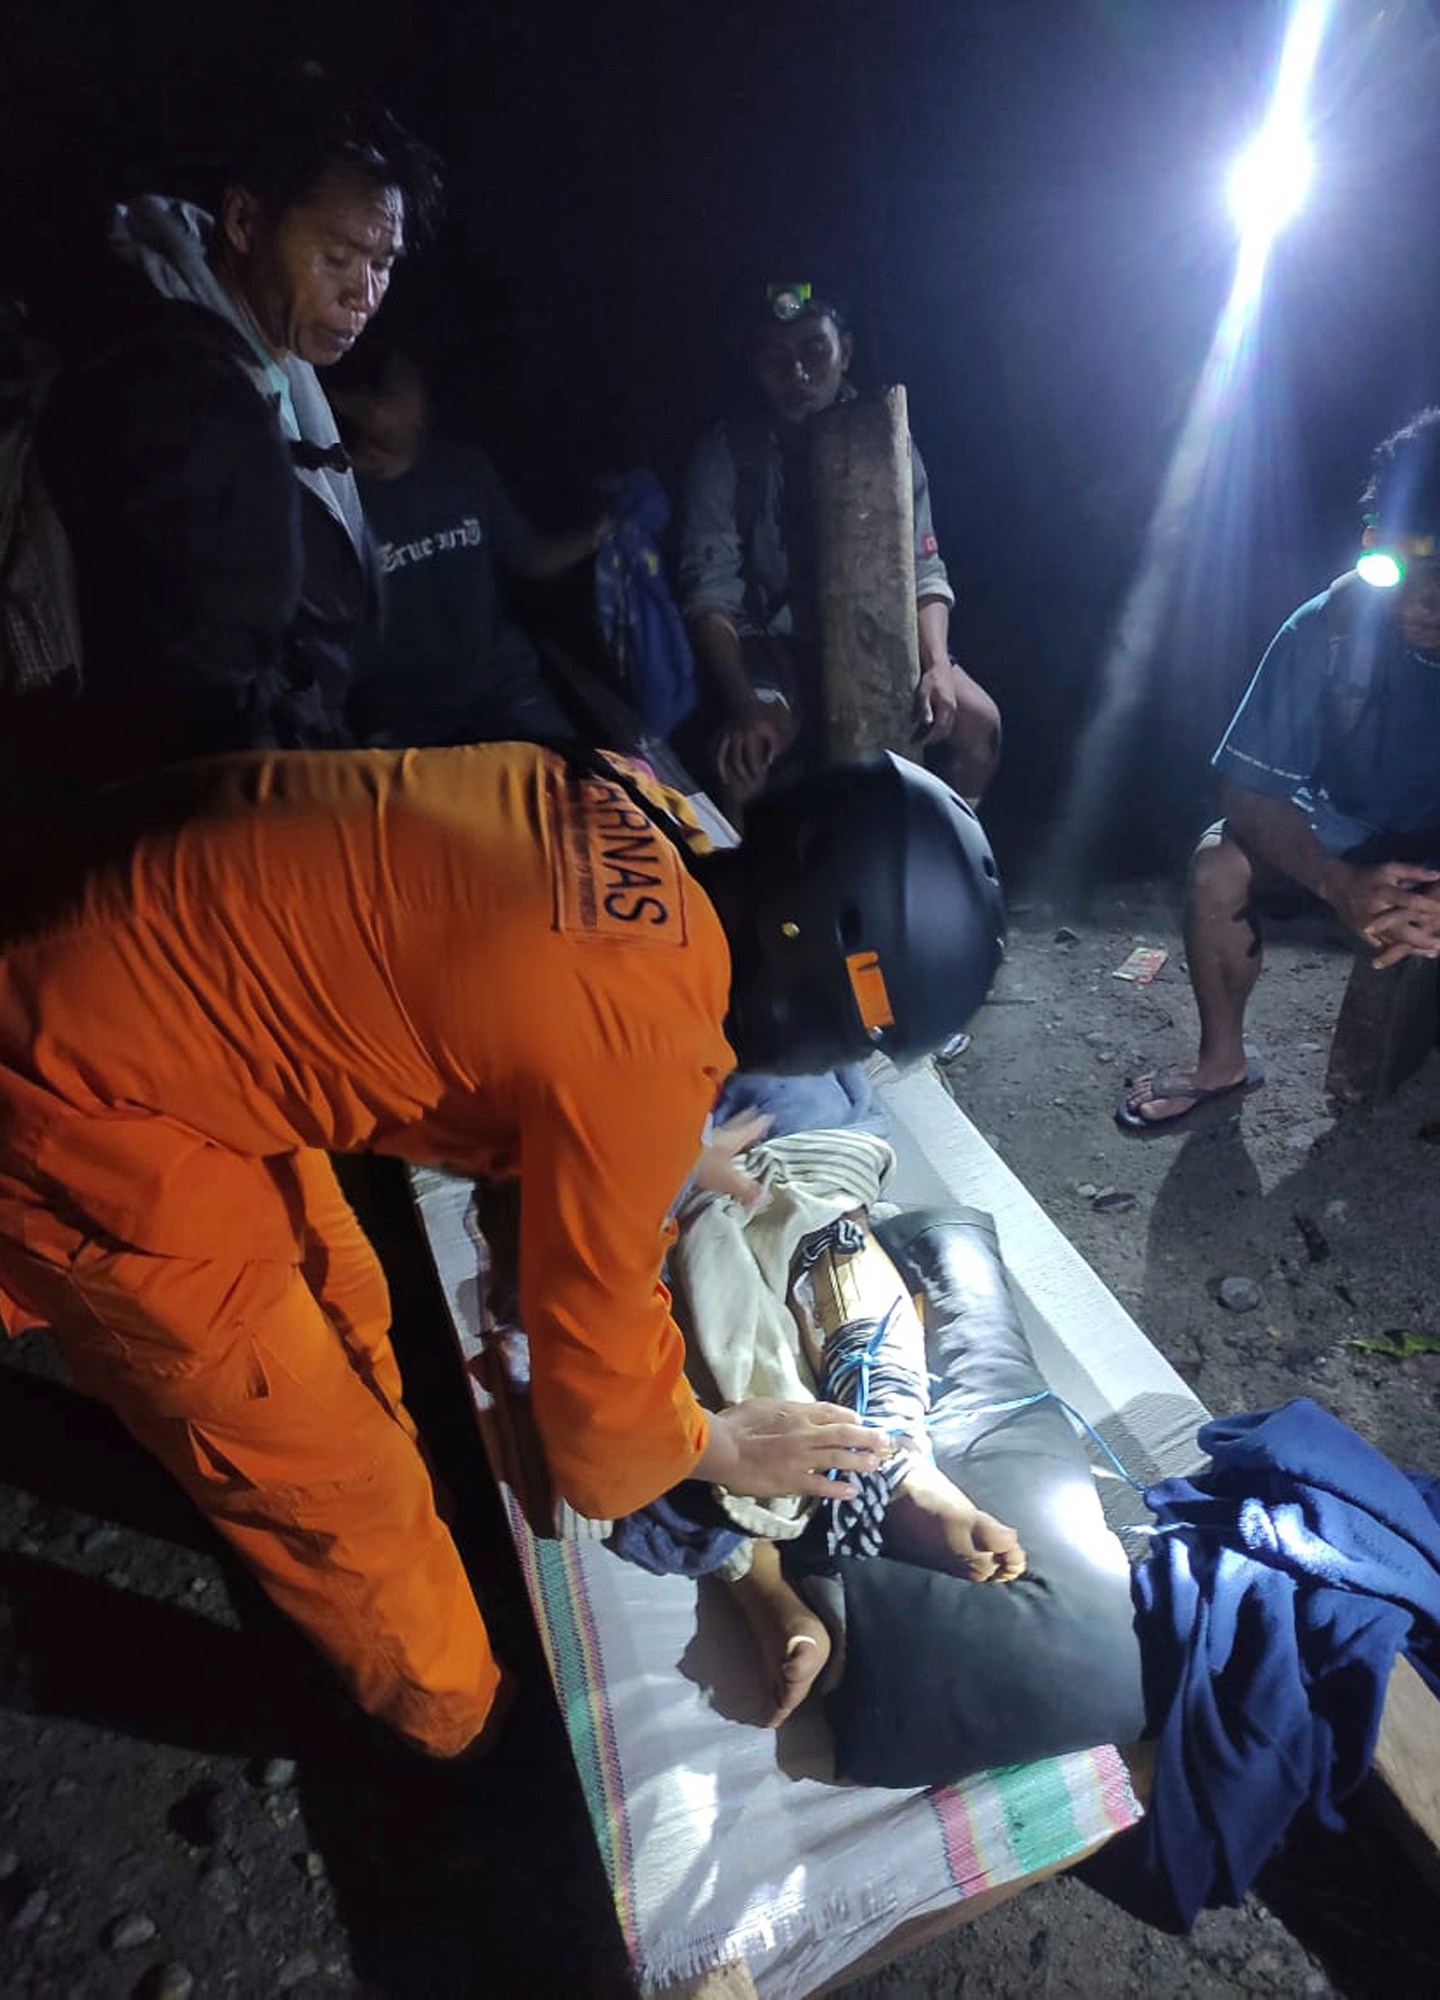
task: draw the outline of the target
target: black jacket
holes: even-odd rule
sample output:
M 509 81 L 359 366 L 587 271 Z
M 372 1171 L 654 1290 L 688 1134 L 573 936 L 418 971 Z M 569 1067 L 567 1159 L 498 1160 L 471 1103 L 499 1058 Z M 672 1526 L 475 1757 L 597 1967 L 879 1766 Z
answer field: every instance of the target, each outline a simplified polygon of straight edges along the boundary
M 247 748 L 339 747 L 350 741 L 343 716 L 354 654 L 375 603 L 374 576 L 344 529 L 319 498 L 298 481 L 276 411 L 255 388 L 242 338 L 214 312 L 152 295 L 134 301 L 102 349 L 63 372 L 50 395 L 39 437 L 42 465 L 75 553 L 85 650 L 85 689 L 71 735 L 69 776 L 94 780 L 127 776 L 180 759 Z

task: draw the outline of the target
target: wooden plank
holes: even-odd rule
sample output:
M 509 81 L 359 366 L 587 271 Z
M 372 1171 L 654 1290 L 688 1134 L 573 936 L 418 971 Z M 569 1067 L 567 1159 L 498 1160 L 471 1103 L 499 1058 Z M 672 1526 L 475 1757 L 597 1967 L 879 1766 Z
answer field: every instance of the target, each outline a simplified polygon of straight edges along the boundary
M 1363 954 L 1356 958 L 1333 1033 L 1326 1079 L 1326 1091 L 1341 1104 L 1355 1106 L 1375 1103 L 1389 1095 L 1416 1070 L 1436 1043 L 1440 1004 L 1440 980 L 1435 962 L 1413 957 L 1383 971 L 1376 971 Z
M 914 556 L 913 491 L 906 393 L 899 385 L 878 395 L 837 404 L 812 421 L 811 470 L 816 538 L 817 591 L 825 701 L 825 746 L 828 757 L 843 758 L 886 747 L 911 755 L 909 716 L 920 673 Z
M 1435 1887 L 1440 1888 L 1440 1702 L 1405 1658 L 1397 1659 L 1388 1687 L 1371 1773 L 1370 1792 L 1379 1813 Z

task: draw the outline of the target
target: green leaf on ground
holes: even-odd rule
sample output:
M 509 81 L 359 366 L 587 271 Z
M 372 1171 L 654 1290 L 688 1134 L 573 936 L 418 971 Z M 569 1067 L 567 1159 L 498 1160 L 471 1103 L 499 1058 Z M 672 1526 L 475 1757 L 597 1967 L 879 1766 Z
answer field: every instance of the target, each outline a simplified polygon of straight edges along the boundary
M 1346 1340 L 1344 1345 L 1367 1352 L 1381 1354 L 1388 1358 L 1401 1360 L 1424 1354 L 1440 1354 L 1440 1334 L 1400 1329 L 1389 1329 L 1377 1337 L 1353 1337 Z

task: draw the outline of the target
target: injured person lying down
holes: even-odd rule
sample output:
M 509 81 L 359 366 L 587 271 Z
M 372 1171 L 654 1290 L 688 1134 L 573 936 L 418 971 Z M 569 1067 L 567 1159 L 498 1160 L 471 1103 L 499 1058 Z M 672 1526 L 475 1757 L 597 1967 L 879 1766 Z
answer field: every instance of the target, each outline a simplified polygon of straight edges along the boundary
M 894 1160 L 862 1070 L 827 1079 L 732 1079 L 722 1106 L 745 1106 L 721 1126 L 679 1209 L 669 1271 L 693 1380 L 724 1403 L 750 1396 L 814 1397 L 847 1407 L 892 1440 L 889 1456 L 834 1500 L 757 1501 L 690 1481 L 610 1530 L 611 1548 L 652 1571 L 718 1575 L 743 1613 L 756 1642 L 763 1684 L 759 1719 L 778 1726 L 814 1691 L 823 1698 L 841 1779 L 907 1788 L 1140 1734 L 1144 1714 L 1126 1555 L 1104 1520 L 1085 1448 L 1038 1371 L 1014 1306 L 990 1219 L 970 1209 L 911 1211 L 871 1224 Z M 843 1115 L 847 1122 L 807 1128 L 805 1119 Z

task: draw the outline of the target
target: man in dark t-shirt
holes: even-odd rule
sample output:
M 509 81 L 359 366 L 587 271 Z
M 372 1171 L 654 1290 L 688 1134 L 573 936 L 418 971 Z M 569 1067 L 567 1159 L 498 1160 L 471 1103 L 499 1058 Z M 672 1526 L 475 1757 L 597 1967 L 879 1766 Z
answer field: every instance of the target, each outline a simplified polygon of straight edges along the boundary
M 1291 614 L 1268 649 L 1212 761 L 1221 776 L 1224 818 L 1204 834 L 1192 862 L 1186 917 L 1187 962 L 1201 1028 L 1193 1066 L 1131 1079 L 1115 1113 L 1123 1129 L 1144 1133 L 1174 1128 L 1201 1104 L 1258 1087 L 1264 1077 L 1244 1038 L 1245 1012 L 1262 967 L 1260 919 L 1327 905 L 1381 969 L 1412 956 L 1440 958 L 1440 516 L 1440 408 L 1431 408 L 1377 446 L 1365 495 L 1362 552 L 1356 568 Z
M 559 536 L 541 536 L 510 498 L 489 458 L 477 449 L 432 434 L 426 389 L 414 360 L 393 345 L 356 358 L 356 366 L 327 386 L 355 465 L 365 517 L 376 545 L 382 579 L 381 635 L 360 663 L 351 715 L 357 734 L 368 743 L 421 746 L 492 740 L 560 740 L 575 733 L 545 682 L 537 649 L 503 603 L 503 576 L 534 580 L 557 576 L 593 554 L 611 525 L 605 517 L 580 530 Z

